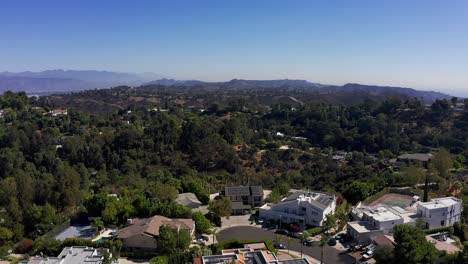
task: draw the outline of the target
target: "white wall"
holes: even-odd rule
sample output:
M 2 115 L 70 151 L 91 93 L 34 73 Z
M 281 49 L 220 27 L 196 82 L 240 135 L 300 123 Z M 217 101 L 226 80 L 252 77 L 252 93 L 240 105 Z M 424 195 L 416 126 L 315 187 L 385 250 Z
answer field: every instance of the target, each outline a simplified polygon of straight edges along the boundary
M 461 202 L 449 207 L 435 208 L 428 208 L 419 204 L 418 209 L 418 213 L 420 213 L 422 217 L 427 224 L 426 227 L 431 228 L 435 228 L 445 226 L 451 226 L 455 223 L 460 221 L 461 211 L 462 213 L 462 207 Z M 441 224 L 443 220 L 443 225 Z
M 291 223 L 295 222 L 301 224 L 317 226 L 321 226 L 327 214 L 333 213 L 336 207 L 336 203 L 335 201 L 329 206 L 324 210 L 323 210 L 312 205 L 306 201 L 293 200 L 293 201 L 284 202 L 272 206 L 270 210 L 266 210 L 261 208 L 259 212 L 259 216 L 267 220 L 275 220 L 279 221 L 281 215 L 281 223 Z M 302 207 L 306 209 L 302 216 L 302 211 Z

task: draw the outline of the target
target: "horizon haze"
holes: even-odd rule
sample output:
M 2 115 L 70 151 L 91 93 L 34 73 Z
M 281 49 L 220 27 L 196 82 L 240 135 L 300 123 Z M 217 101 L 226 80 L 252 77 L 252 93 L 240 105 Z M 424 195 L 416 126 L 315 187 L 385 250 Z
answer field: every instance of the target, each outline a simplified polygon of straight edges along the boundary
M 468 96 L 468 64 L 468 33 L 466 12 L 468 3 L 461 1 L 394 1 L 386 3 L 371 1 L 350 2 L 334 1 L 321 2 L 303 1 L 243 1 L 229 2 L 207 1 L 199 2 L 177 1 L 139 1 L 135 3 L 120 1 L 82 1 L 73 3 L 60 1 L 16 1 L 4 3 L 0 12 L 0 22 L 5 25 L 0 31 L 7 41 L 0 42 L 0 71 L 40 71 L 54 69 L 94 69 L 121 72 L 152 72 L 165 77 L 181 80 L 224 81 L 236 78 L 256 80 L 295 79 L 334 85 L 353 83 L 406 87 L 422 90 L 432 90 L 459 96 Z

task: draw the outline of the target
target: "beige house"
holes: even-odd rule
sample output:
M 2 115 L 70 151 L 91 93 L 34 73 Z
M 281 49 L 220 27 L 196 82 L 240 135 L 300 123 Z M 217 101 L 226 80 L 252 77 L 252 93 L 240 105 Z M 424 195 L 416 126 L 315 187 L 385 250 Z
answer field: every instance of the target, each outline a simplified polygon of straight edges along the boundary
M 152 251 L 157 249 L 159 233 L 160 227 L 164 225 L 169 226 L 177 231 L 186 230 L 193 236 L 195 232 L 195 222 L 191 219 L 172 219 L 157 215 L 152 217 L 142 219 L 138 218 L 130 219 L 127 226 L 117 231 L 117 238 L 122 240 L 125 248 L 128 250 L 139 251 Z

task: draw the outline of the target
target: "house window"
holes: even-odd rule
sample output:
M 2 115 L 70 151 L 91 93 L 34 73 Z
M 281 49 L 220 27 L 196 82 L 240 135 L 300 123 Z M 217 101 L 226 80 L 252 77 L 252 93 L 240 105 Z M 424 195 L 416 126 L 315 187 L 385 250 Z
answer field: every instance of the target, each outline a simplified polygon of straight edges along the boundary
M 441 226 L 445 226 L 445 221 L 443 219 L 441 222 Z

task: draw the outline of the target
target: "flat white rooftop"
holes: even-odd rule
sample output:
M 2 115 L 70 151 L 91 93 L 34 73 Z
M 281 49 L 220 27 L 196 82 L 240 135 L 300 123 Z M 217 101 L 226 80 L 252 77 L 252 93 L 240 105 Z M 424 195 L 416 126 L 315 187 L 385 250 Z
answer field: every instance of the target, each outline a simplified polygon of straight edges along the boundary
M 365 221 L 356 221 L 354 222 L 348 222 L 349 227 L 350 227 L 359 233 L 365 233 L 379 231 L 379 230 L 372 226 L 369 222 Z
M 453 197 L 444 197 L 442 198 L 438 198 L 430 200 L 432 201 L 426 202 L 421 202 L 419 205 L 428 209 L 432 209 L 449 207 L 461 202 L 460 199 Z
M 373 208 L 369 210 L 366 212 L 364 213 L 371 217 L 375 220 L 381 222 L 387 221 L 398 220 L 402 218 L 399 215 L 385 207 L 382 206 L 382 207 Z

